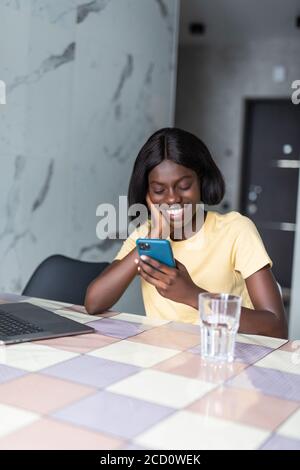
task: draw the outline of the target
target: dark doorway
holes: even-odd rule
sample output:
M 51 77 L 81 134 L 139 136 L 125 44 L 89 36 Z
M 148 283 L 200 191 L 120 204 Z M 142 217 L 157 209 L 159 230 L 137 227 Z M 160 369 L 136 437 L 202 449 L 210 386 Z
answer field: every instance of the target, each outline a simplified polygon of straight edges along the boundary
M 259 230 L 268 252 L 274 264 L 273 271 L 284 292 L 284 297 L 288 300 L 291 283 L 296 218 L 298 183 L 300 163 L 300 106 L 293 105 L 290 99 L 272 99 L 268 100 L 246 100 L 246 107 L 241 195 L 241 212 L 253 220 Z

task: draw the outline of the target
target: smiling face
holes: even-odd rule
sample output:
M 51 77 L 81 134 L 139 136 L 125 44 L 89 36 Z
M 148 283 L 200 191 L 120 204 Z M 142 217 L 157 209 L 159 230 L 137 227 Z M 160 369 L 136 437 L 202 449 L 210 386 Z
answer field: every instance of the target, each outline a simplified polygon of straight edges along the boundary
M 181 226 L 190 222 L 194 217 L 197 209 L 196 205 L 200 203 L 201 199 L 200 185 L 198 176 L 193 170 L 173 162 L 173 161 L 166 159 L 150 171 L 148 176 L 149 194 L 151 199 L 154 204 L 165 204 L 167 209 L 161 211 L 170 224 L 171 229 Z M 184 210 L 184 204 L 189 204 L 190 210 Z

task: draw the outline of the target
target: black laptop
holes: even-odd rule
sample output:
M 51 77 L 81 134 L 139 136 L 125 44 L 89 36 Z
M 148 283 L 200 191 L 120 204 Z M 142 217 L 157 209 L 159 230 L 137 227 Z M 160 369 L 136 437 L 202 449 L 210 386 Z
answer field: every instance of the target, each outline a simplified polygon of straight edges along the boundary
M 95 330 L 87 325 L 79 323 L 27 302 L 0 304 L 0 344 L 11 344 L 66 336 L 93 333 Z

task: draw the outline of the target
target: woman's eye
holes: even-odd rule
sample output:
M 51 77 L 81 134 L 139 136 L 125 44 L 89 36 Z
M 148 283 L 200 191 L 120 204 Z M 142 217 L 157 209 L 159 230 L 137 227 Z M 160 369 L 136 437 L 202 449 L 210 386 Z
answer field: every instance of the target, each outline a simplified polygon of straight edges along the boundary
M 179 187 L 179 189 L 184 191 L 190 189 L 191 186 L 186 186 L 188 187 Z
M 155 193 L 153 194 L 162 194 L 164 190 L 157 190 L 153 192 Z

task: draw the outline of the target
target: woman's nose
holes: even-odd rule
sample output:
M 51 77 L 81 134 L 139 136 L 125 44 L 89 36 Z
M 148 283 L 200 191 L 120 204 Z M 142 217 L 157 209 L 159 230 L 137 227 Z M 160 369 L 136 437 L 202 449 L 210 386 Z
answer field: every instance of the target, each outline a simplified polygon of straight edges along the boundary
M 170 205 L 172 204 L 179 203 L 181 202 L 181 198 L 180 195 L 173 190 L 169 190 L 166 199 L 166 203 Z

